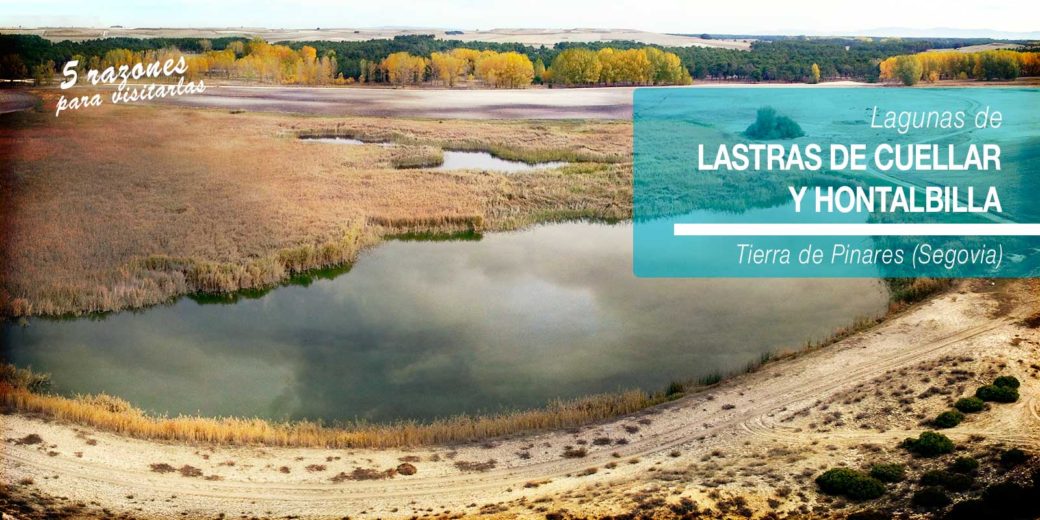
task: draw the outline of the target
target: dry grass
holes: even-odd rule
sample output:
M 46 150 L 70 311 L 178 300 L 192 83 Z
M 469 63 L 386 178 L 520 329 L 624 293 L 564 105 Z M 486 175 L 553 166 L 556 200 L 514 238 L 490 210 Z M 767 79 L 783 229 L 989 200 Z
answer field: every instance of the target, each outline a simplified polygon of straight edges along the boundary
M 566 401 L 557 401 L 544 408 L 489 416 L 459 416 L 428 423 L 402 422 L 390 424 L 357 424 L 338 427 L 311 422 L 276 423 L 260 419 L 216 418 L 181 416 L 172 418 L 151 416 L 122 399 L 106 395 L 77 396 L 73 398 L 34 392 L 14 381 L 0 379 L 0 409 L 39 414 L 116 433 L 144 439 L 224 444 L 338 448 L 372 448 L 448 444 L 524 432 L 570 428 L 633 412 L 661 402 L 664 397 L 636 391 L 597 395 Z
M 631 166 L 611 163 L 629 155 L 631 125 L 616 122 L 407 120 L 379 118 L 331 118 L 148 106 L 106 106 L 55 116 L 51 112 L 8 114 L 0 120 L 0 315 L 54 315 L 117 310 L 161 303 L 179 295 L 196 291 L 223 292 L 272 286 L 300 271 L 345 263 L 386 235 L 404 232 L 513 229 L 533 222 L 571 218 L 627 218 L 631 211 Z M 565 174 L 556 170 L 514 176 L 395 169 L 393 148 L 302 142 L 298 135 L 361 135 L 367 140 L 393 140 L 417 150 L 482 149 L 509 158 L 594 160 L 599 162 Z M 54 94 L 43 93 L 50 107 Z
M 435 167 L 443 164 L 443 153 L 442 149 L 432 146 L 424 145 L 406 145 L 397 147 L 392 154 L 391 163 L 394 167 L 399 169 L 418 168 Z

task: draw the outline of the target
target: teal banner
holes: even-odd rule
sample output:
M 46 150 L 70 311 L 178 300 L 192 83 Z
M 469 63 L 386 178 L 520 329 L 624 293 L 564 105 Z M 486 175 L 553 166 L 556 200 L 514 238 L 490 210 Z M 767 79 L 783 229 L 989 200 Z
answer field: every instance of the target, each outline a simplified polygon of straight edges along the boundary
M 634 272 L 639 277 L 1023 277 L 1040 275 L 1040 115 L 1040 90 L 1033 88 L 889 88 L 766 87 L 760 88 L 637 88 L 634 95 Z

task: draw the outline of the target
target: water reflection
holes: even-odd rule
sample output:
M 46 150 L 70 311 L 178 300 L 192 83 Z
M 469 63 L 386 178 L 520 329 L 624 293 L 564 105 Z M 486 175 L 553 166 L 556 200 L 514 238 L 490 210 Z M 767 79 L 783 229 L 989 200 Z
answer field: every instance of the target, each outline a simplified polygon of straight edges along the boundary
M 568 164 L 560 161 L 536 163 L 531 164 L 520 161 L 507 160 L 496 157 L 487 152 L 471 151 L 457 151 L 443 150 L 443 162 L 440 166 L 423 168 L 433 170 L 461 170 L 466 169 L 494 171 L 504 173 L 514 173 L 554 168 Z M 358 139 L 342 137 L 305 137 L 301 140 L 308 142 L 348 145 L 356 145 L 373 144 L 383 147 L 393 147 L 392 143 L 366 143 Z
M 541 405 L 550 399 L 637 386 L 659 390 L 670 380 L 735 369 L 771 350 L 798 347 L 860 316 L 883 311 L 887 295 L 880 281 L 863 279 L 697 280 L 636 279 L 632 274 L 631 225 L 573 223 L 544 226 L 517 233 L 485 235 L 481 240 L 393 241 L 365 253 L 346 276 L 312 276 L 308 286 L 290 285 L 227 305 L 205 305 L 188 298 L 140 313 L 117 313 L 102 321 L 32 321 L 28 327 L 5 326 L 3 356 L 17 364 L 52 373 L 59 392 L 111 392 L 155 412 L 301 418 L 393 420 Z

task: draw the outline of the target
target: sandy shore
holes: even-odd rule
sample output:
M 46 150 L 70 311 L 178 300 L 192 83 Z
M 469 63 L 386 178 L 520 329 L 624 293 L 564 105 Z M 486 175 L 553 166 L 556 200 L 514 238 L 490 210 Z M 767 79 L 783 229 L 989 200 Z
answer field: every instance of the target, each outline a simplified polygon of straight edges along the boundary
M 101 508 L 141 517 L 172 518 L 225 515 L 253 517 L 378 518 L 487 513 L 539 517 L 553 511 L 611 514 L 692 502 L 721 512 L 735 506 L 795 515 L 844 507 L 817 495 L 810 480 L 824 468 L 839 465 L 859 466 L 879 457 L 901 457 L 898 440 L 924 430 L 922 422 L 997 374 L 1012 374 L 1022 380 L 1022 398 L 1015 404 L 997 406 L 944 433 L 971 449 L 1011 446 L 1040 450 L 1040 330 L 1023 327 L 1022 318 L 1038 311 L 1037 282 L 969 281 L 953 291 L 910 309 L 877 327 L 820 350 L 769 364 L 763 369 L 640 414 L 583 428 L 465 445 L 418 449 L 348 450 L 172 445 L 137 440 L 39 418 L 16 415 L 3 416 L 1 476 L 11 495 L 54 497 L 48 509 L 69 508 L 83 513 Z

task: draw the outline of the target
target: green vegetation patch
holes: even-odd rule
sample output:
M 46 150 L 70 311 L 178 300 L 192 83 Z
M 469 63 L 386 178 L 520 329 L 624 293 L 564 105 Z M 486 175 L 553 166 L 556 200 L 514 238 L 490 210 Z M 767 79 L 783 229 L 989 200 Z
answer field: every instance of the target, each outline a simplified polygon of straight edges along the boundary
M 984 401 L 990 402 L 1007 403 L 1016 402 L 1019 397 L 1019 393 L 1017 389 L 1012 387 L 991 385 L 986 385 L 977 389 L 976 393 L 976 397 Z
M 993 385 L 998 387 L 1007 388 L 1012 388 L 1016 389 L 1020 387 L 1020 381 L 1013 376 L 1000 376 L 994 380 Z
M 901 443 L 901 447 L 908 450 L 915 455 L 923 457 L 934 457 L 952 452 L 955 446 L 952 440 L 940 433 L 928 431 L 920 434 L 918 438 L 907 438 Z
M 905 480 L 905 465 L 894 463 L 883 463 L 881 464 L 875 464 L 870 468 L 869 475 L 874 478 L 882 482 L 891 483 L 899 482 Z
M 885 485 L 878 479 L 858 471 L 848 468 L 833 468 L 818 476 L 815 481 L 821 491 L 829 495 L 842 496 L 854 500 L 868 500 L 877 498 L 885 494 Z
M 944 507 L 953 502 L 945 491 L 938 487 L 928 487 L 923 489 L 916 491 L 911 498 L 911 502 L 916 506 L 928 509 L 935 509 Z
M 747 138 L 762 140 L 791 139 L 804 136 L 804 132 L 798 124 L 790 118 L 782 115 L 778 115 L 775 109 L 771 107 L 763 107 L 758 109 L 757 114 L 756 121 L 745 130 L 744 134 Z
M 971 413 L 977 413 L 983 411 L 986 406 L 984 401 L 976 397 L 967 397 L 959 399 L 954 405 L 954 408 L 961 412 L 966 414 Z
M 934 419 L 930 422 L 934 427 L 943 429 L 952 428 L 960 424 L 965 418 L 965 414 L 957 410 L 949 410 L 941 413 Z
M 958 457 L 954 462 L 950 464 L 950 470 L 957 473 L 971 473 L 977 470 L 981 464 L 973 457 Z

